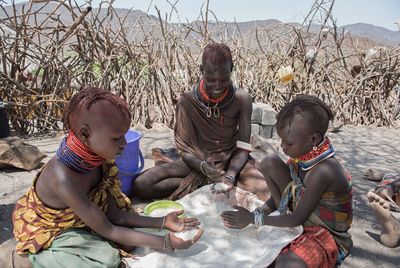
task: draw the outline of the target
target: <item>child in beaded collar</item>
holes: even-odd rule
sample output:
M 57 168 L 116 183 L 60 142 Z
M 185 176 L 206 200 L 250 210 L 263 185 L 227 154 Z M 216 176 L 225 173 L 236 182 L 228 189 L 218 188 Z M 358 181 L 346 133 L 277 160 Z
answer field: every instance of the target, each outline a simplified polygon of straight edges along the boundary
M 341 263 L 348 254 L 352 244 L 351 237 L 348 232 L 352 219 L 352 189 L 350 179 L 341 165 L 334 156 L 334 151 L 329 139 L 325 136 L 329 121 L 333 119 L 332 111 L 324 102 L 313 96 L 301 96 L 286 104 L 277 116 L 277 131 L 282 140 L 281 145 L 283 152 L 292 158 L 286 164 L 278 155 L 266 155 L 261 164 L 261 170 L 273 195 L 262 207 L 250 212 L 241 207 L 234 207 L 238 211 L 226 211 L 221 214 L 222 220 L 225 226 L 231 228 L 243 228 L 249 224 L 288 227 L 303 225 L 304 233 L 285 247 L 275 261 L 275 267 L 333 267 Z M 270 212 L 279 209 L 280 216 L 269 216 Z
M 56 154 L 37 175 L 31 188 L 17 203 L 13 214 L 14 234 L 18 242 L 16 252 L 21 255 L 13 254 L 13 263 L 18 267 L 60 267 L 67 263 L 71 267 L 118 267 L 121 261 L 120 255 L 127 256 L 125 251 L 137 246 L 146 246 L 159 250 L 185 249 L 191 246 L 201 235 L 203 231 L 199 229 L 197 236 L 191 241 L 185 241 L 168 232 L 165 237 L 143 233 L 132 229 L 136 227 L 163 228 L 176 232 L 196 228 L 200 223 L 194 218 L 181 219 L 177 217 L 184 211 L 172 212 L 165 217 L 153 218 L 136 215 L 132 210 L 130 200 L 121 193 L 119 180 L 117 176 L 118 170 L 113 161 L 115 155 L 121 152 L 126 143 L 124 135 L 129 128 L 131 119 L 127 104 L 123 100 L 111 93 L 97 88 L 89 88 L 81 91 L 72 97 L 67 107 L 63 120 L 64 126 L 68 133 Z

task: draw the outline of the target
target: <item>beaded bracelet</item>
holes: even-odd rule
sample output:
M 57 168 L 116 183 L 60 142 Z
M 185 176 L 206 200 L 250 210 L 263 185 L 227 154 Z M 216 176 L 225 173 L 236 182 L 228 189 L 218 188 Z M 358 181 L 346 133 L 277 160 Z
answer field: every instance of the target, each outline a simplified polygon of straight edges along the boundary
M 203 164 L 204 164 L 207 162 L 203 160 L 200 165 L 200 169 L 201 173 L 207 176 L 208 175 L 204 172 L 203 168 Z
M 170 233 L 167 233 L 164 237 L 163 247 L 164 251 L 169 252 L 173 252 L 174 250 L 174 249 L 171 244 L 170 237 Z
M 258 229 L 259 226 L 264 225 L 264 213 L 262 209 L 260 208 L 256 208 L 251 214 L 253 215 L 254 219 L 254 224 L 256 229 Z

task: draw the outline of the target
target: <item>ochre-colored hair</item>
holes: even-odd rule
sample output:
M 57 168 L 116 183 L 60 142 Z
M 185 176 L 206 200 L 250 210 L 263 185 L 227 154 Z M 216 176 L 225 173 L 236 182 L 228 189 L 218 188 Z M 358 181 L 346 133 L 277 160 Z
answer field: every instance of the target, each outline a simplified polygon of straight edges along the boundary
M 211 67 L 223 67 L 228 63 L 230 63 L 232 69 L 233 65 L 232 56 L 231 51 L 227 45 L 220 43 L 209 43 L 211 44 L 207 44 L 203 51 L 202 58 L 202 64 L 204 68 Z
M 79 112 L 85 110 L 89 110 L 90 107 L 95 103 L 102 100 L 110 102 L 122 115 L 131 120 L 131 116 L 126 102 L 121 98 L 117 96 L 110 92 L 94 87 L 90 87 L 84 89 L 80 91 L 72 97 L 65 108 L 62 121 L 64 126 L 65 131 L 70 129 L 70 122 L 69 122 L 71 114 Z
M 334 116 L 332 111 L 325 102 L 314 96 L 308 95 L 304 95 L 296 98 L 284 106 L 281 110 L 277 115 L 277 121 L 276 125 L 277 129 L 282 129 L 287 126 L 290 126 L 292 122 L 294 117 L 298 114 L 303 116 L 308 122 L 309 127 L 312 132 L 318 132 L 322 135 L 324 135 L 328 128 L 330 120 L 333 120 Z

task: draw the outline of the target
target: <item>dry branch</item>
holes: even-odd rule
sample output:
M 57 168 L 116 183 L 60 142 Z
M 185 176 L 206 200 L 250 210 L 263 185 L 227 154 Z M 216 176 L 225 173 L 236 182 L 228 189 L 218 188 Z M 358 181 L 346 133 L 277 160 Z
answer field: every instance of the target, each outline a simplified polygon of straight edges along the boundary
M 58 130 L 63 107 L 72 94 L 88 86 L 97 86 L 113 92 L 126 99 L 132 112 L 132 124 L 141 123 L 150 128 L 156 122 L 166 123 L 171 127 L 174 123 L 174 108 L 177 99 L 182 92 L 190 90 L 199 78 L 200 52 L 209 41 L 226 42 L 231 48 L 235 64 L 233 79 L 235 84 L 250 92 L 255 101 L 269 103 L 277 110 L 294 97 L 301 94 L 313 94 L 325 100 L 336 113 L 336 117 L 344 123 L 383 126 L 399 126 L 399 111 L 400 47 L 374 47 L 368 50 L 356 43 L 357 39 L 344 32 L 339 32 L 331 13 L 335 1 L 319 0 L 314 3 L 302 26 L 278 24 L 255 28 L 249 32 L 243 32 L 237 23 L 221 23 L 209 7 L 209 1 L 205 1 L 204 10 L 199 17 L 203 21 L 174 24 L 167 22 L 176 10 L 176 2 L 171 3 L 171 12 L 164 17 L 158 10 L 158 19 L 148 16 L 141 16 L 133 23 L 130 16 L 137 11 L 118 12 L 111 6 L 96 11 L 73 5 L 72 1 L 50 1 L 56 4 L 44 4 L 38 9 L 33 9 L 31 2 L 23 12 L 17 12 L 15 5 L 12 14 L 6 14 L 3 5 L 4 18 L 0 19 L 0 101 L 6 102 L 13 128 L 22 133 Z M 280 84 L 276 76 L 278 69 L 283 66 L 293 66 L 295 79 L 287 85 Z M 311 32 L 311 24 L 320 22 L 320 33 Z M 324 37 L 321 32 L 324 28 L 329 29 L 328 37 Z M 44 10 L 50 10 L 44 18 Z M 208 17 L 213 17 L 216 21 L 209 21 Z

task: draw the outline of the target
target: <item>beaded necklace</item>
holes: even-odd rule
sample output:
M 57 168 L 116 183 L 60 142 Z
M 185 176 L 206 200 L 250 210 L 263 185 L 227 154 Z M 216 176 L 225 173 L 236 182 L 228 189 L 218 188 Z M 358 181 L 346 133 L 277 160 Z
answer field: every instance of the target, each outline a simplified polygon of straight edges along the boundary
M 233 100 L 235 96 L 235 89 L 233 86 L 229 86 L 223 93 L 220 97 L 214 99 L 208 95 L 205 89 L 204 84 L 204 80 L 202 79 L 199 84 L 195 91 L 195 95 L 200 104 L 203 106 L 206 116 L 210 118 L 212 115 L 216 118 L 221 118 L 221 126 L 223 123 L 223 115 L 221 112 L 221 110 L 230 104 Z
M 298 158 L 293 159 L 294 162 L 298 164 L 298 165 L 303 171 L 307 171 L 311 169 L 319 163 L 335 155 L 335 153 L 331 143 L 328 137 L 326 135 L 324 139 L 321 143 L 308 153 Z
M 58 162 L 59 161 L 64 164 L 68 167 L 80 173 L 87 173 L 102 164 L 104 160 L 103 158 L 99 156 L 77 138 L 73 131 L 70 131 L 66 137 L 62 141 L 57 151 Z
M 298 174 L 298 168 L 300 167 L 303 171 L 307 171 L 311 169 L 319 163 L 329 158 L 334 156 L 334 151 L 329 138 L 325 136 L 324 140 L 321 143 L 308 153 L 298 158 L 294 158 L 289 159 L 288 164 L 290 171 L 292 182 L 295 185 L 293 190 L 285 191 L 281 198 L 279 207 L 278 209 L 281 215 L 285 214 L 287 210 L 289 202 L 293 197 L 297 198 L 300 194 L 303 184 Z

